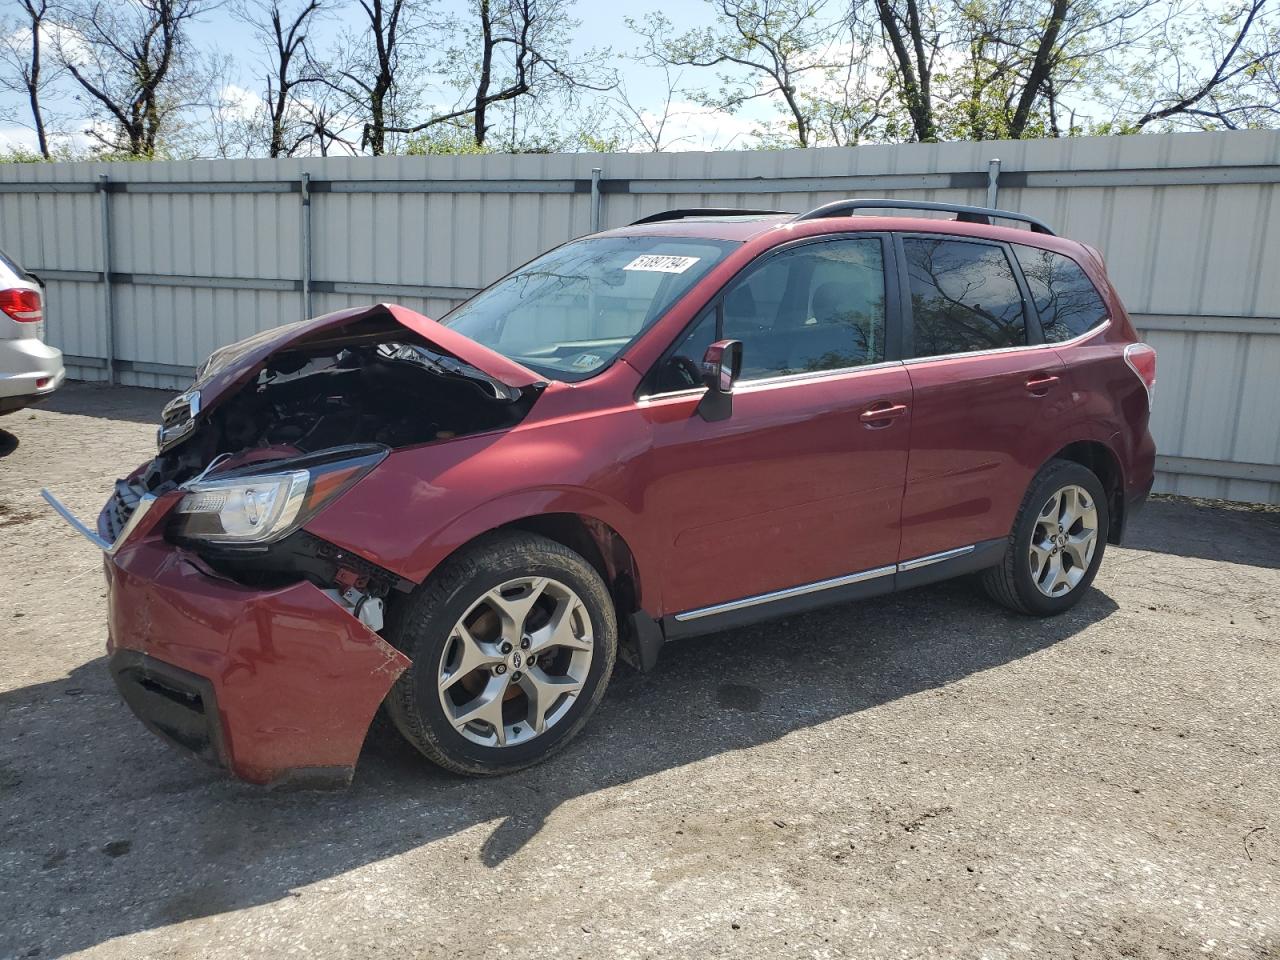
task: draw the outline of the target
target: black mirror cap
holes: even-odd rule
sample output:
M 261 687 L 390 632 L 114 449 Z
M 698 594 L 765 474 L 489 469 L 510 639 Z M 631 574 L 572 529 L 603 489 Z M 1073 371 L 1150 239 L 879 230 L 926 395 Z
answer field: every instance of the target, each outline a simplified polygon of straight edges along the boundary
M 741 340 L 721 340 L 710 345 L 704 355 L 701 366 L 701 375 L 706 391 L 697 409 L 698 414 L 706 421 L 726 420 L 732 413 L 732 390 L 741 372 L 743 352 Z

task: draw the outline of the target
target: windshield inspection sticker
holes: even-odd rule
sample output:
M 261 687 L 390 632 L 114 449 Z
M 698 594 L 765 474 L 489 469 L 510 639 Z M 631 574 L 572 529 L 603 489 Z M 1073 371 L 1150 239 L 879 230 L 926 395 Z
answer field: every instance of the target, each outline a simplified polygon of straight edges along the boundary
M 673 273 L 677 274 L 682 273 L 698 262 L 700 258 L 696 257 L 664 255 L 640 255 L 622 269 L 627 270 Z

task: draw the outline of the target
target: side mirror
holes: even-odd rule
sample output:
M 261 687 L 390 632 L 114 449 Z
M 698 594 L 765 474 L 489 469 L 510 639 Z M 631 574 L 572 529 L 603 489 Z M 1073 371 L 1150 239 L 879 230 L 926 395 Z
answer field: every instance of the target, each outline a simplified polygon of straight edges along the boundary
M 704 355 L 701 367 L 701 380 L 707 390 L 697 408 L 697 412 L 705 421 L 716 421 L 726 419 L 732 414 L 732 390 L 741 370 L 742 360 L 742 342 L 735 340 L 722 340 L 710 345 Z

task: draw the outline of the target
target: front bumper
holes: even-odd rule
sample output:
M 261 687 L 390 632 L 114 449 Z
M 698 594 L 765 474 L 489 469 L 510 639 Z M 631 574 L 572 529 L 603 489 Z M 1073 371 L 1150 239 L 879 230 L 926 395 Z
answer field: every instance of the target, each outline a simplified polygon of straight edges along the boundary
M 61 387 L 65 380 L 65 371 L 61 351 L 33 338 L 0 340 L 0 414 L 12 412 L 43 399 Z
M 241 779 L 260 784 L 336 785 L 349 782 L 374 713 L 410 660 L 307 581 L 271 590 L 251 589 L 217 575 L 192 554 L 173 546 L 156 533 L 154 519 L 149 530 L 115 545 L 105 558 L 109 603 L 109 652 L 112 672 L 127 704 L 150 729 L 186 750 L 222 766 Z

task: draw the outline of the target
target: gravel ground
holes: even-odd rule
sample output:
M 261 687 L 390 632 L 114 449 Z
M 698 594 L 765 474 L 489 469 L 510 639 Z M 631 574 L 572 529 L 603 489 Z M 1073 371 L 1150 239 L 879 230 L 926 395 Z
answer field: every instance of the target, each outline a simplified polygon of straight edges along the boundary
M 189 957 L 884 957 L 1280 957 L 1280 515 L 1164 500 L 1149 504 L 1125 549 L 1111 549 L 1092 593 L 1073 612 L 1052 621 L 1025 620 L 986 603 L 963 581 L 672 645 L 653 676 L 621 670 L 587 733 L 551 763 L 502 780 L 468 782 L 434 770 L 383 727 L 371 734 L 352 789 L 339 793 L 273 793 L 232 783 L 147 734 L 118 699 L 105 670 L 103 588 L 98 555 L 42 506 L 37 489 L 47 483 L 85 517 L 95 515 L 114 478 L 149 455 L 161 393 L 71 385 L 45 406 L 0 420 L 0 559 L 8 579 L 0 607 L 0 956 Z

